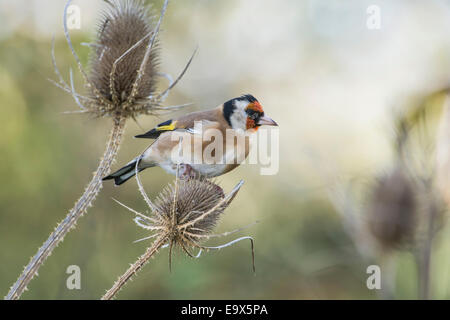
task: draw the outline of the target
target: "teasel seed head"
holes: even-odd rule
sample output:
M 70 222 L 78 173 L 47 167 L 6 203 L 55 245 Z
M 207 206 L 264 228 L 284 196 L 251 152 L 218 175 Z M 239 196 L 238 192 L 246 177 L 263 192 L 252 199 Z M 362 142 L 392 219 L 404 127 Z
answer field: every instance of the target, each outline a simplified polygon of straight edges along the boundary
M 171 259 L 173 246 L 179 246 L 189 257 L 198 258 L 203 250 L 213 249 L 218 250 L 232 245 L 243 240 L 249 240 L 251 244 L 253 273 L 255 272 L 254 255 L 254 242 L 252 237 L 248 236 L 241 237 L 219 246 L 211 247 L 199 244 L 204 240 L 214 237 L 225 236 L 242 230 L 242 228 L 220 234 L 212 234 L 211 232 L 219 221 L 220 217 L 236 195 L 243 183 L 241 180 L 229 194 L 225 195 L 222 189 L 215 183 L 206 179 L 200 179 L 178 180 L 178 174 L 175 183 L 168 186 L 161 192 L 154 204 L 148 197 L 144 190 L 137 174 L 136 178 L 140 191 L 151 211 L 151 215 L 147 216 L 130 208 L 116 200 L 120 204 L 136 215 L 135 222 L 141 227 L 147 230 L 153 231 L 153 234 L 138 241 L 156 238 L 143 254 L 118 279 L 102 298 L 106 300 L 112 299 L 123 286 L 164 246 L 169 246 L 169 269 L 171 269 Z M 196 257 L 190 252 L 190 248 L 200 249 Z
M 156 28 L 153 17 L 148 8 L 143 5 L 142 1 L 136 0 L 129 0 L 123 1 L 113 0 L 103 14 L 99 24 L 96 38 L 92 48 L 90 59 L 90 79 L 95 88 L 114 106 L 109 112 L 118 111 L 128 113 L 145 113 L 145 108 L 139 104 L 127 104 L 128 99 L 134 94 L 134 101 L 144 101 L 155 94 L 158 68 L 158 57 L 157 38 L 155 38 L 151 49 L 142 69 L 142 75 L 135 88 L 133 87 L 146 54 L 147 48 Z M 100 114 L 109 110 L 100 108 Z M 91 92 L 91 96 L 95 97 L 95 93 Z
M 52 47 L 52 60 L 55 72 L 60 81 L 49 80 L 58 87 L 72 95 L 80 110 L 66 112 L 70 113 L 88 113 L 99 117 L 106 116 L 117 118 L 135 118 L 142 114 L 150 114 L 154 115 L 179 109 L 187 105 L 161 106 L 170 91 L 185 74 L 196 52 L 196 49 L 182 71 L 175 80 L 169 75 L 158 71 L 159 60 L 158 51 L 158 34 L 169 0 L 165 0 L 158 21 L 151 13 L 149 8 L 145 6 L 142 0 L 111 0 L 105 1 L 109 7 L 104 11 L 98 27 L 97 34 L 93 42 L 86 44 L 91 48 L 90 61 L 90 71 L 86 72 L 73 46 L 67 25 L 67 12 L 72 0 L 68 0 L 64 10 L 64 33 L 68 44 L 88 91 L 87 95 L 82 95 L 76 92 L 74 84 L 72 70 L 70 70 L 70 83 L 66 82 L 57 66 L 54 51 L 54 41 Z M 166 89 L 161 92 L 156 92 L 157 79 L 161 77 L 168 79 L 170 83 Z
M 225 195 L 222 188 L 214 182 L 204 177 L 200 177 L 185 179 L 176 178 L 175 182 L 165 187 L 157 197 L 154 203 L 148 197 L 137 174 L 136 179 L 140 192 L 152 212 L 150 216 L 144 215 L 115 200 L 136 215 L 135 221 L 140 227 L 152 231 L 152 235 L 141 240 L 155 238 L 159 241 L 163 238 L 169 245 L 169 267 L 171 267 L 171 255 L 173 246 L 179 246 L 189 257 L 196 257 L 190 252 L 190 248 L 200 249 L 198 258 L 202 250 L 219 249 L 226 247 L 242 240 L 250 239 L 252 250 L 252 261 L 253 271 L 255 271 L 254 261 L 253 238 L 247 236 L 239 238 L 218 247 L 206 247 L 200 243 L 212 237 L 219 237 L 229 235 L 239 231 L 247 227 L 220 234 L 211 234 L 224 211 L 234 199 L 244 182 L 242 180 L 233 188 L 231 192 Z
M 199 244 L 210 237 L 211 233 L 219 222 L 220 217 L 236 195 L 243 183 L 242 181 L 226 196 L 221 187 L 215 183 L 205 178 L 199 179 L 177 180 L 173 183 L 168 185 L 159 195 L 151 206 L 152 212 L 150 219 L 140 216 L 135 220 L 141 227 L 148 228 L 156 232 L 155 237 L 160 238 L 166 238 L 171 247 L 178 246 L 191 257 L 194 256 L 190 253 L 189 248 L 208 249 Z
M 181 180 L 176 184 L 169 184 L 160 194 L 156 199 L 155 204 L 159 219 L 159 225 L 164 228 L 165 232 L 171 232 L 174 240 L 182 239 L 184 234 L 192 242 L 196 241 L 195 236 L 189 236 L 189 234 L 196 235 L 206 235 L 212 232 L 219 220 L 220 216 L 232 200 L 224 201 L 221 205 L 216 206 L 225 196 L 223 189 L 211 181 L 204 179 L 190 179 L 188 180 Z
M 415 236 L 417 224 L 418 202 L 417 193 L 413 183 L 401 167 L 396 167 L 393 171 L 386 175 L 379 178 L 374 188 L 369 207 L 367 225 L 369 231 L 382 249 L 386 250 L 407 247 L 415 241 Z

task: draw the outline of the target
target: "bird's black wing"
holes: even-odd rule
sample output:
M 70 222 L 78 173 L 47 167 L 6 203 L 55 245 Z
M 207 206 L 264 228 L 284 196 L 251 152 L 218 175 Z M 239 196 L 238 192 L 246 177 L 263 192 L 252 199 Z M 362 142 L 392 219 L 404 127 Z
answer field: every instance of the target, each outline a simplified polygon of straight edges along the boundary
M 170 119 L 157 125 L 156 127 L 145 133 L 140 135 L 136 135 L 135 138 L 145 138 L 154 139 L 158 138 L 161 133 L 169 131 L 173 131 L 179 128 L 176 126 L 178 121 Z

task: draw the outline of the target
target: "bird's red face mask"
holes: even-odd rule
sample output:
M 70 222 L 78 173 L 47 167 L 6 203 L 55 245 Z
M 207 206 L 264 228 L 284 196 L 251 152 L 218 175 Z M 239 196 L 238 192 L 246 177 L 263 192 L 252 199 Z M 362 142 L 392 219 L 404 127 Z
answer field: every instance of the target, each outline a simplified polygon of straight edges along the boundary
M 277 124 L 277 123 L 270 118 L 264 115 L 264 112 L 262 107 L 258 101 L 253 102 L 249 103 L 246 109 L 247 116 L 246 125 L 247 130 L 252 129 L 256 131 L 261 125 L 279 126 Z

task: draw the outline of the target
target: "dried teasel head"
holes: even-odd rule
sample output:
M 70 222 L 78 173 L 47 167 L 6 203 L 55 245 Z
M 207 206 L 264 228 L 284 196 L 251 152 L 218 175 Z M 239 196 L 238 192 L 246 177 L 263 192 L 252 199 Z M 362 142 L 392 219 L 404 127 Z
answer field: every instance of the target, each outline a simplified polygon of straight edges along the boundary
M 175 243 L 186 244 L 196 241 L 196 237 L 210 234 L 216 226 L 221 215 L 232 199 L 238 190 L 234 191 L 232 197 L 220 205 L 218 205 L 225 196 L 222 188 L 208 180 L 191 179 L 187 180 L 181 180 L 176 184 L 169 184 L 160 194 L 155 201 L 155 206 L 160 217 L 160 225 L 170 232 Z M 184 236 L 189 241 L 183 241 Z
M 105 0 L 108 8 L 103 12 L 94 41 L 88 45 L 91 49 L 89 74 L 85 71 L 73 47 L 67 26 L 67 10 L 72 0 L 68 0 L 65 7 L 64 16 L 64 26 L 65 36 L 70 49 L 78 65 L 88 91 L 87 96 L 80 95 L 75 91 L 72 72 L 70 70 L 70 85 L 66 83 L 56 65 L 53 46 L 52 53 L 52 58 L 56 74 L 59 78 L 59 82 L 53 81 L 56 85 L 72 95 L 81 110 L 75 112 L 95 114 L 96 116 L 129 117 L 134 118 L 141 114 L 155 114 L 162 111 L 168 111 L 180 108 L 186 105 L 162 107 L 161 105 L 170 91 L 182 77 L 192 61 L 195 51 L 181 73 L 174 81 L 170 75 L 158 72 L 159 59 L 158 54 L 158 32 L 169 1 L 165 0 L 158 21 L 152 14 L 149 8 L 145 6 L 142 0 Z M 157 79 L 165 76 L 170 82 L 169 87 L 160 93 L 156 92 Z
M 417 224 L 418 202 L 417 193 L 413 183 L 401 167 L 397 167 L 390 173 L 378 179 L 373 191 L 368 211 L 367 228 L 383 250 L 387 250 L 400 248 L 411 244 L 414 240 Z
M 251 240 L 253 269 L 255 271 L 254 264 L 253 239 L 247 236 L 242 237 L 220 246 L 212 247 L 201 245 L 202 242 L 212 237 L 225 236 L 243 230 L 238 229 L 220 234 L 212 234 L 224 211 L 232 201 L 243 184 L 243 181 L 236 185 L 231 192 L 225 195 L 221 187 L 206 178 L 182 180 L 177 179 L 174 184 L 169 184 L 159 195 L 153 203 L 148 197 L 143 189 L 138 176 L 137 180 L 140 190 L 152 212 L 150 216 L 144 215 L 116 201 L 120 204 L 136 214 L 135 222 L 141 227 L 147 230 L 153 231 L 153 235 L 137 241 L 145 240 L 151 238 L 156 238 L 155 243 L 166 243 L 169 247 L 169 268 L 171 264 L 172 250 L 174 246 L 180 247 L 188 256 L 198 258 L 203 250 L 220 249 L 246 239 Z M 199 253 L 195 255 L 191 253 L 190 249 L 199 249 Z
M 143 5 L 142 1 L 134 0 L 121 1 L 113 0 L 103 14 L 98 29 L 90 58 L 90 79 L 92 83 L 108 101 L 114 101 L 123 106 L 132 95 L 134 89 L 134 100 L 144 100 L 155 94 L 158 68 L 158 57 L 157 38 L 154 38 L 153 45 L 145 62 L 147 47 L 155 30 L 154 20 L 148 8 Z M 142 63 L 144 63 L 140 80 L 134 88 L 133 86 L 136 80 Z M 124 54 L 136 44 L 135 48 Z M 90 92 L 94 97 L 96 93 Z M 140 41 L 144 38 L 148 41 Z M 122 56 L 121 60 L 115 63 Z
M 165 188 L 154 203 L 148 197 L 144 190 L 137 174 L 136 178 L 140 191 L 152 212 L 150 216 L 145 215 L 130 208 L 116 200 L 120 204 L 136 215 L 135 222 L 141 227 L 154 233 L 150 236 L 137 241 L 141 241 L 152 238 L 156 238 L 143 254 L 122 274 L 108 291 L 103 295 L 102 299 L 107 300 L 112 299 L 123 287 L 154 255 L 159 249 L 165 246 L 169 246 L 169 268 L 171 268 L 171 260 L 172 250 L 175 245 L 181 247 L 186 254 L 193 258 L 198 258 L 203 250 L 221 249 L 240 241 L 248 239 L 251 243 L 253 268 L 255 273 L 254 260 L 253 239 L 248 236 L 241 237 L 222 245 L 214 247 L 209 247 L 199 244 L 204 240 L 213 237 L 225 236 L 243 229 L 239 229 L 221 234 L 211 234 L 221 215 L 234 198 L 244 181 L 240 181 L 229 194 L 225 195 L 220 187 L 213 182 L 203 179 L 178 180 L 178 174 L 175 183 Z M 190 252 L 190 248 L 199 249 L 199 253 L 195 256 Z

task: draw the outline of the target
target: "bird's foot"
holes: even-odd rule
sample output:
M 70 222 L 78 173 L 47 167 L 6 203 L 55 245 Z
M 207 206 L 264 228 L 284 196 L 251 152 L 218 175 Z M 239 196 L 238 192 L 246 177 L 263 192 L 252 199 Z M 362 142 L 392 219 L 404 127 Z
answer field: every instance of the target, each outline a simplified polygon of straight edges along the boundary
M 180 177 L 181 179 L 186 180 L 193 178 L 195 178 L 196 174 L 193 168 L 188 164 L 181 164 L 180 167 L 180 173 L 181 171 Z

